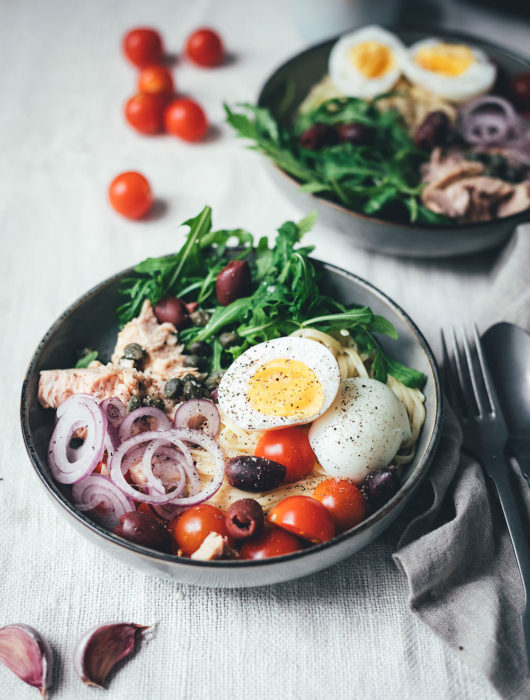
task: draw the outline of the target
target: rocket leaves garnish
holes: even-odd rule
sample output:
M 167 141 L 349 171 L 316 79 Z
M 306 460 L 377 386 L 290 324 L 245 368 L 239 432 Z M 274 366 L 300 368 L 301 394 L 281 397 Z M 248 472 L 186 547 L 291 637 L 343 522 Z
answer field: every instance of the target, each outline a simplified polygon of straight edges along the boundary
M 314 248 L 300 245 L 301 238 L 312 226 L 317 216 L 313 212 L 297 223 L 287 221 L 279 228 L 273 244 L 269 245 L 267 238 L 262 238 L 255 244 L 251 234 L 240 229 L 212 231 L 211 207 L 205 207 L 196 217 L 185 222 L 190 229 L 183 246 L 176 254 L 159 258 L 149 258 L 136 266 L 134 275 L 123 280 L 120 292 L 128 300 L 118 308 L 117 314 L 122 325 L 137 316 L 146 298 L 154 305 L 164 296 L 173 295 L 188 301 L 196 301 L 212 314 L 206 326 L 190 326 L 179 332 L 179 341 L 188 345 L 197 340 L 207 341 L 213 345 L 210 372 L 226 366 L 249 347 L 260 342 L 288 335 L 297 329 L 313 327 L 325 332 L 349 331 L 361 350 L 369 355 L 374 376 L 385 383 L 389 373 L 411 388 L 421 386 L 426 378 L 421 372 L 404 366 L 389 357 L 373 334 L 377 333 L 396 338 L 397 334 L 391 323 L 365 306 L 345 306 L 324 292 L 321 286 L 321 272 L 309 256 Z M 215 290 L 216 276 L 235 255 L 227 253 L 227 244 L 234 240 L 239 246 L 236 252 L 237 258 L 247 258 L 251 269 L 253 291 L 249 296 L 237 299 L 227 306 L 218 305 Z M 222 350 L 218 336 L 227 331 L 236 331 L 238 343 Z

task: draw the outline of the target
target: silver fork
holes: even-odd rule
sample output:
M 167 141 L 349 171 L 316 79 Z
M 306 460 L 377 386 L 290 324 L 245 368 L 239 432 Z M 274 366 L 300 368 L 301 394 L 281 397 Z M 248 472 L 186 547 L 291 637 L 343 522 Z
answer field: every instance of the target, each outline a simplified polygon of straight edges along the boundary
M 522 616 L 523 630 L 528 662 L 530 665 L 530 609 L 528 595 L 530 588 L 530 545 L 528 531 L 521 516 L 520 507 L 515 496 L 506 459 L 506 448 L 508 432 L 491 377 L 485 361 L 476 325 L 472 329 L 474 353 L 463 330 L 461 336 L 461 350 L 453 328 L 447 340 L 442 330 L 442 344 L 445 378 L 449 401 L 459 418 L 463 432 L 463 447 L 476 458 L 495 486 L 508 528 L 522 580 L 525 597 L 525 606 Z M 452 346 L 453 357 L 451 361 L 448 345 Z

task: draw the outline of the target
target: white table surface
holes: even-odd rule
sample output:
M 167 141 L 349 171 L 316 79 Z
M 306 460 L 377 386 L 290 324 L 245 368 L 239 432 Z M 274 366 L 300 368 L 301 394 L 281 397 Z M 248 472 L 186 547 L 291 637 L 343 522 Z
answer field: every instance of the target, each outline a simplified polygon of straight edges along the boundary
M 221 103 L 254 100 L 263 80 L 275 66 L 305 45 L 282 1 L 179 1 L 142 2 L 45 0 L 0 2 L 0 228 L 2 245 L 0 259 L 2 334 L 0 348 L 5 412 L 0 464 L 0 517 L 2 521 L 0 592 L 0 626 L 12 622 L 32 623 L 49 638 L 60 657 L 55 698 L 92 698 L 99 692 L 83 688 L 71 669 L 70 656 L 76 639 L 92 624 L 128 619 L 143 623 L 160 622 L 155 639 L 118 673 L 103 698 L 237 698 L 250 697 L 321 698 L 494 698 L 493 690 L 408 612 L 406 585 L 391 560 L 392 537 L 379 542 L 334 569 L 296 583 L 255 591 L 213 591 L 192 589 L 134 571 L 109 558 L 72 531 L 36 482 L 19 431 L 18 406 L 23 373 L 37 342 L 63 309 L 92 285 L 143 258 L 174 251 L 183 240 L 178 224 L 210 203 L 217 227 L 244 227 L 258 235 L 268 235 L 285 220 L 302 216 L 270 181 L 258 155 L 245 150 L 223 123 Z M 170 137 L 141 137 L 125 125 L 121 105 L 134 91 L 135 71 L 120 55 L 120 40 L 125 30 L 140 23 L 161 28 L 169 51 L 179 51 L 189 31 L 207 24 L 220 30 L 234 58 L 230 64 L 211 72 L 177 62 L 174 72 L 178 88 L 202 102 L 216 131 L 204 144 L 189 145 Z M 306 240 L 316 245 L 316 256 L 350 269 L 382 289 L 405 308 L 437 350 L 439 329 L 443 324 L 470 320 L 473 305 L 486 289 L 495 254 L 441 263 L 398 261 L 352 248 L 318 222 Z M 146 174 L 161 205 L 157 215 L 137 224 L 118 217 L 106 202 L 106 189 L 114 174 L 134 168 Z M 526 49 L 529 26 L 455 2 L 444 3 L 441 22 Z M 0 666 L 0 697 L 33 698 L 37 695 Z M 307 610 L 325 605 L 318 629 L 306 625 Z M 429 17 L 433 5 L 413 3 Z

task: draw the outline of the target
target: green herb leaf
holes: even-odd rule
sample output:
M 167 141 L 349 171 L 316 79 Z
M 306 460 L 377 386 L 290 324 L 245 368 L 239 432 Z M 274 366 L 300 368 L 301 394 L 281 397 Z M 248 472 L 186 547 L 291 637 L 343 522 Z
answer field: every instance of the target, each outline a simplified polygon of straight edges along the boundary
M 79 359 L 75 365 L 75 368 L 87 368 L 90 364 L 92 362 L 96 360 L 98 356 L 98 351 L 94 350 L 87 350 L 85 354 Z

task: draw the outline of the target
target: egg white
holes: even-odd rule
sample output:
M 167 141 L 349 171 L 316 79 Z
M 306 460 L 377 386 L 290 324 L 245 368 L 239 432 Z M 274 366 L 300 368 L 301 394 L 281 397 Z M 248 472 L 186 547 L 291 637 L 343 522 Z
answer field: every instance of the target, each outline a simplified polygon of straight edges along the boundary
M 383 383 L 375 379 L 359 378 L 342 380 L 341 386 L 335 400 L 326 413 L 313 422 L 309 432 L 310 444 L 324 470 L 332 477 L 348 478 L 359 484 L 372 470 L 390 464 L 403 442 L 410 438 L 411 434 L 410 424 L 404 407 L 395 394 Z
M 496 74 L 496 68 L 479 48 L 469 47 L 475 60 L 464 72 L 457 76 L 445 76 L 433 71 L 427 70 L 416 63 L 415 59 L 416 55 L 421 49 L 434 47 L 441 43 L 447 43 L 440 39 L 429 38 L 417 42 L 410 47 L 404 57 L 403 64 L 403 73 L 413 83 L 440 97 L 456 102 L 461 102 L 470 100 L 489 91 L 495 82 Z
M 326 347 L 312 340 L 294 337 L 284 337 L 261 343 L 250 348 L 232 363 L 223 376 L 218 388 L 218 401 L 221 408 L 239 427 L 248 430 L 267 430 L 308 423 L 324 413 L 332 403 L 338 391 L 340 382 L 340 372 L 336 359 Z M 324 395 L 323 404 L 316 414 L 302 418 L 298 416 L 280 416 L 262 413 L 253 407 L 248 398 L 248 392 L 251 379 L 259 368 L 265 363 L 276 359 L 287 359 L 298 360 L 313 370 L 320 382 Z
M 401 66 L 406 49 L 400 40 L 393 34 L 375 25 L 371 25 L 345 35 L 340 38 L 333 47 L 329 58 L 328 69 L 330 77 L 334 85 L 346 96 L 364 98 L 371 98 L 389 91 L 401 76 Z M 363 75 L 351 61 L 349 57 L 349 51 L 359 44 L 368 41 L 374 41 L 387 47 L 391 52 L 394 58 L 394 67 L 382 76 L 370 78 Z

